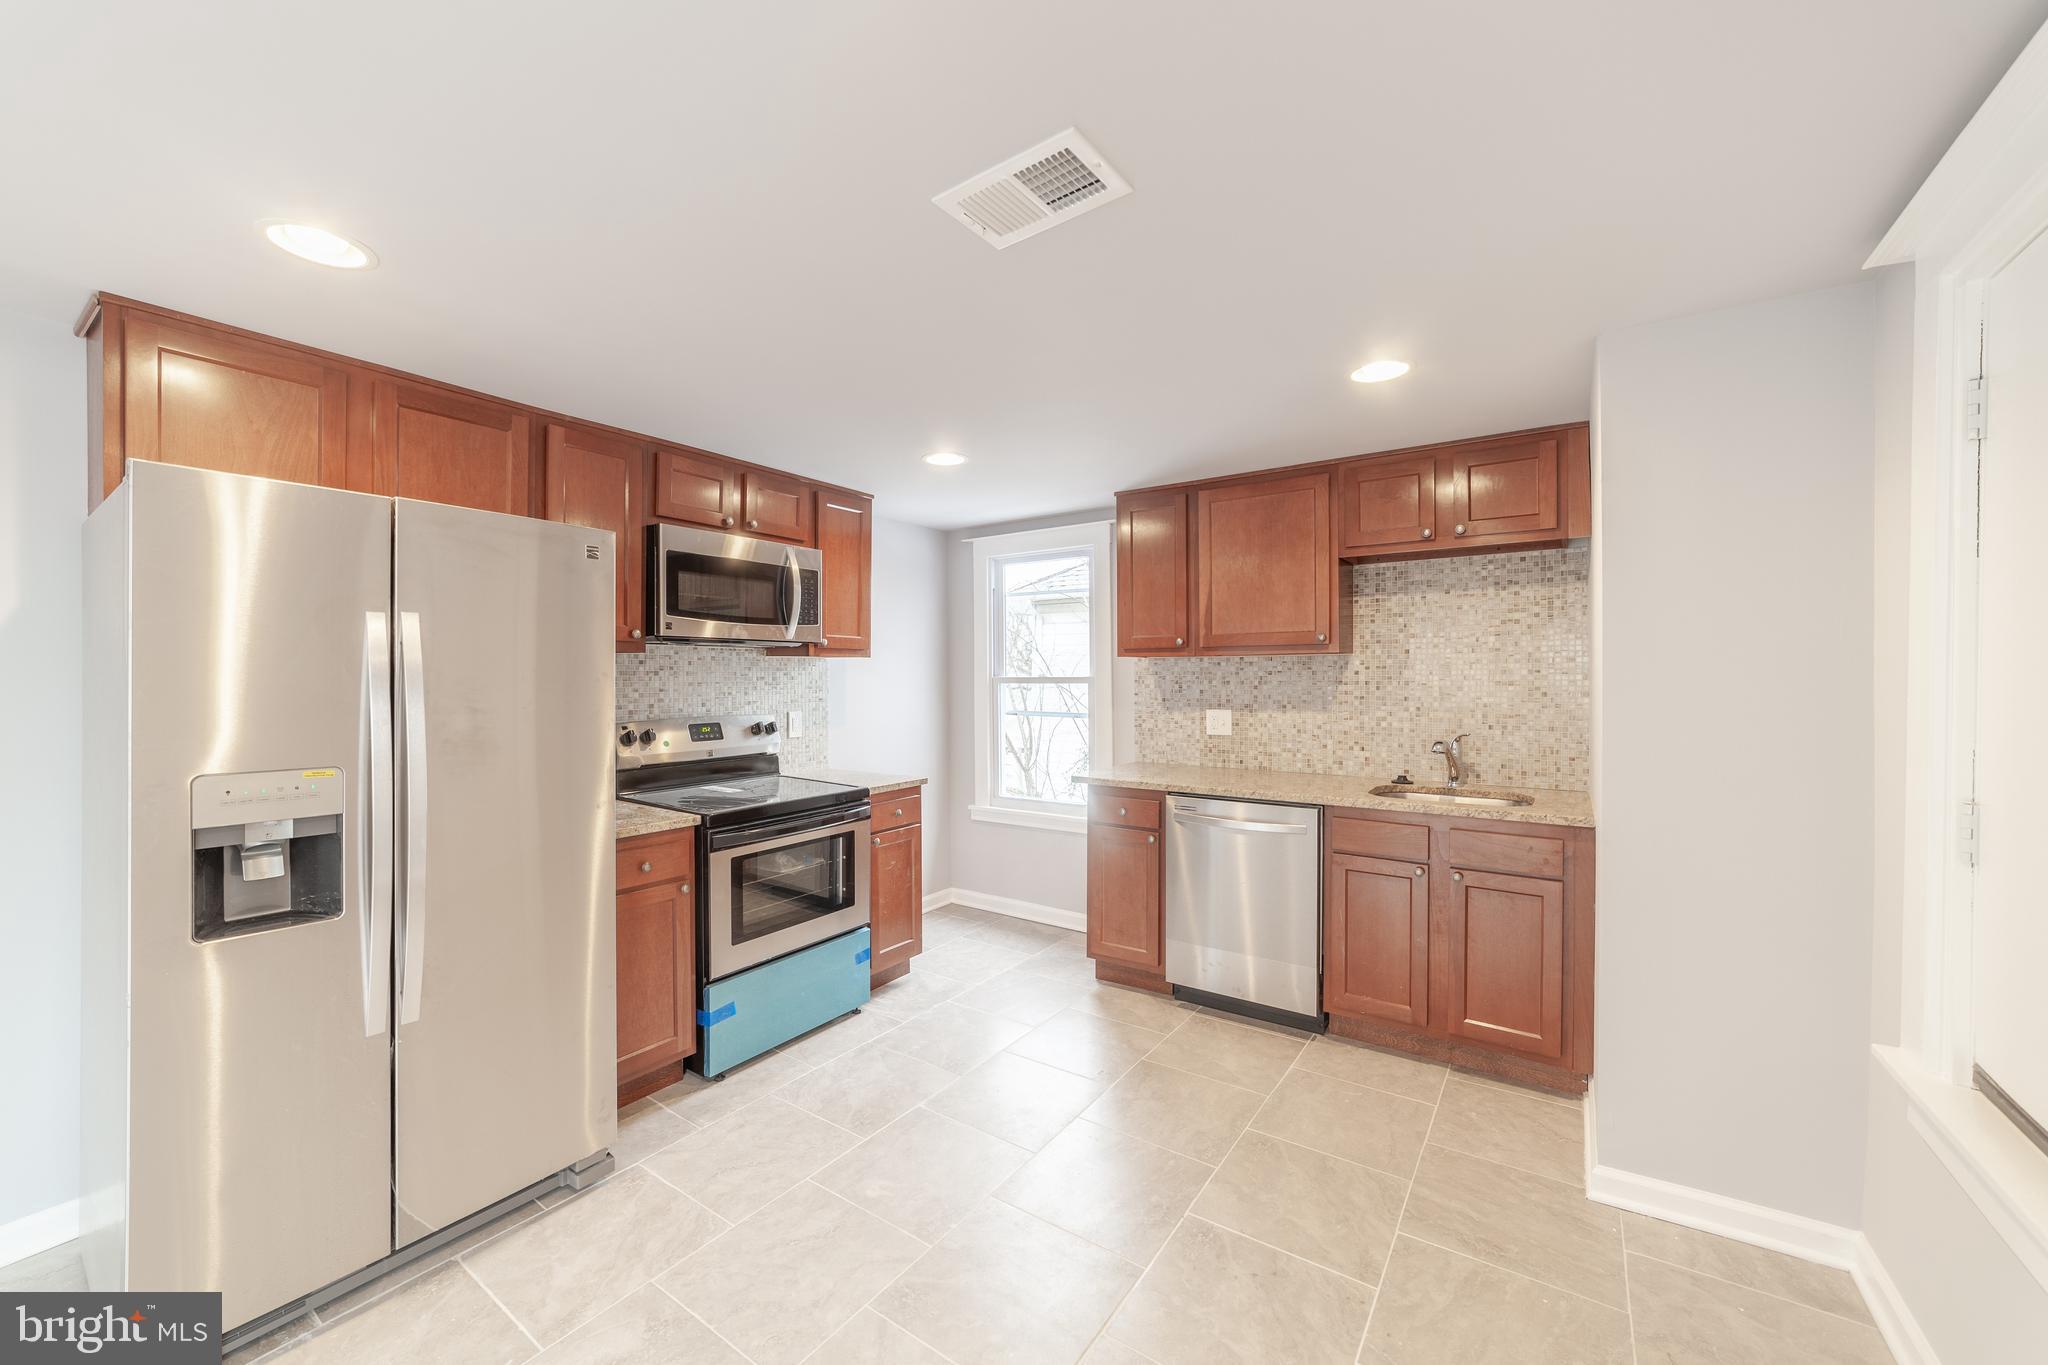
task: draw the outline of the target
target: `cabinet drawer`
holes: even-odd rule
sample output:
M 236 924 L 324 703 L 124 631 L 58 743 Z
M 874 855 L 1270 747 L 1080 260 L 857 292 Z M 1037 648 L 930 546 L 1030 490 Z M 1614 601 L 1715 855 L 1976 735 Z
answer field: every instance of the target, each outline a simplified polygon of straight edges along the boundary
M 921 795 L 914 789 L 876 795 L 871 797 L 871 832 L 877 835 L 921 822 Z
M 1533 834 L 1485 832 L 1452 827 L 1444 832 L 1445 861 L 1456 868 L 1556 879 L 1564 875 L 1564 840 Z
M 682 830 L 643 837 L 620 843 L 617 847 L 617 890 L 622 892 L 632 888 L 689 879 L 694 873 L 694 831 Z
M 1333 813 L 1329 817 L 1330 849 L 1338 853 L 1422 863 L 1428 863 L 1430 854 L 1428 826 Z
M 1094 822 L 1151 830 L 1160 829 L 1161 801 L 1155 796 L 1139 796 L 1114 789 L 1090 788 L 1089 819 Z

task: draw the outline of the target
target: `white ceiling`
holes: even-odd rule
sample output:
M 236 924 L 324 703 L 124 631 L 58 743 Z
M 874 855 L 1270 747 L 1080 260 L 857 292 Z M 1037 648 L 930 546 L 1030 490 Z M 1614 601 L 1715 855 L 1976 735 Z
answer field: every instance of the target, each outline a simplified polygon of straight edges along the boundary
M 876 491 L 886 516 L 951 527 L 1103 505 L 1114 488 L 1585 417 L 1594 337 L 1610 327 L 1846 280 L 2044 16 L 2045 0 L 1762 0 L 1217 4 L 1198 0 L 845 3 L 162 4 L 14 4 L 0 26 L 0 304 L 68 322 L 91 289 L 102 288 L 481 389 Z M 929 203 L 934 194 L 1072 124 L 1135 184 L 1132 196 L 999 253 Z M 326 223 L 372 245 L 381 268 L 348 275 L 299 263 L 265 244 L 253 224 L 276 216 Z M 1414 363 L 1402 381 L 1356 386 L 1347 371 L 1382 354 Z M 971 457 L 964 469 L 930 470 L 919 457 L 949 447 Z

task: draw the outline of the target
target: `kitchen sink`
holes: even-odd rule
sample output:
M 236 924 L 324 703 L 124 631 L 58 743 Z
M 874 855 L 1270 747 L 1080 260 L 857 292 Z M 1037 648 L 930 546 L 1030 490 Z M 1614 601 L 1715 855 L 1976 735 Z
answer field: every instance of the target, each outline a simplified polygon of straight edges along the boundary
M 1435 804 L 1493 807 L 1513 807 L 1533 804 L 1534 798 L 1526 794 L 1482 789 L 1457 789 L 1396 784 L 1386 784 L 1371 788 L 1371 795 Z

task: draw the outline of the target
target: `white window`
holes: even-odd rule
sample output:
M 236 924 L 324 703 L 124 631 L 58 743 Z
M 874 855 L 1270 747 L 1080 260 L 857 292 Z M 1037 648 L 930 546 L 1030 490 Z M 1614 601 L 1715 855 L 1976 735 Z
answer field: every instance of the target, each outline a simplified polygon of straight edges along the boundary
M 980 538 L 974 542 L 977 760 L 976 818 L 1048 828 L 1084 830 L 1086 788 L 1080 780 L 1092 764 L 1108 762 L 1110 739 L 1110 525 L 1092 524 Z

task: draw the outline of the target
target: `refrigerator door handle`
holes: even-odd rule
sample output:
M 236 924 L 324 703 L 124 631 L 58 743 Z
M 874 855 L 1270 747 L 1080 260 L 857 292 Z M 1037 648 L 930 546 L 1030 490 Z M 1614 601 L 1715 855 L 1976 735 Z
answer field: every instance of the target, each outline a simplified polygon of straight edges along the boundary
M 357 807 L 366 812 L 367 833 L 358 840 L 366 855 L 361 877 L 365 892 L 362 916 L 362 970 L 365 1037 L 375 1037 L 386 1031 L 389 1012 L 390 929 L 392 900 L 391 797 L 391 688 L 389 623 L 385 612 L 365 612 L 364 635 L 364 753 L 356 771 L 366 777 L 366 791 Z
M 427 829 L 426 702 L 424 692 L 424 658 L 418 613 L 399 612 L 398 665 L 402 699 L 399 752 L 403 834 L 403 890 L 399 905 L 399 930 L 403 939 L 398 988 L 399 1025 L 417 1022 L 420 1017 L 428 904 L 426 855 Z

